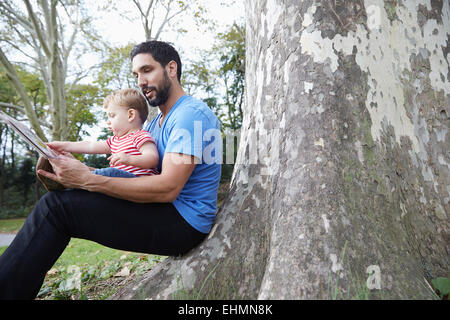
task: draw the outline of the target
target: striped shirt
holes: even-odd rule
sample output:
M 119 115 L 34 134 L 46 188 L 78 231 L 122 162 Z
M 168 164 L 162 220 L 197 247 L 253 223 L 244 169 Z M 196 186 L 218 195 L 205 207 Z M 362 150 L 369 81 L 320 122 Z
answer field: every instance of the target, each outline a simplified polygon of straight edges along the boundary
M 112 154 L 121 153 L 126 153 L 130 155 L 139 155 L 143 154 L 138 149 L 146 142 L 156 143 L 149 132 L 141 128 L 140 130 L 130 133 L 122 137 L 112 136 L 106 140 L 107 143 L 110 148 Z M 129 165 L 119 164 L 114 166 L 112 164 L 111 167 L 112 167 L 126 171 L 131 173 L 137 176 L 146 175 L 153 175 L 158 174 L 157 168 L 141 168 Z

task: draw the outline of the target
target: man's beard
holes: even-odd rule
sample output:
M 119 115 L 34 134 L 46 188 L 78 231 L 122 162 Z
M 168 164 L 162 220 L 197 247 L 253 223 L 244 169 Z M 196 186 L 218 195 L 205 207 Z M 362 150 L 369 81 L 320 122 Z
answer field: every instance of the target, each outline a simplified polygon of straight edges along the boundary
M 167 71 L 164 70 L 164 78 L 161 85 L 160 83 L 157 89 L 155 86 L 147 87 L 146 87 L 141 90 L 147 89 L 151 89 L 155 91 L 156 91 L 156 97 L 152 99 L 146 98 L 150 106 L 157 107 L 166 103 L 169 97 L 172 85 L 172 84 L 168 76 Z

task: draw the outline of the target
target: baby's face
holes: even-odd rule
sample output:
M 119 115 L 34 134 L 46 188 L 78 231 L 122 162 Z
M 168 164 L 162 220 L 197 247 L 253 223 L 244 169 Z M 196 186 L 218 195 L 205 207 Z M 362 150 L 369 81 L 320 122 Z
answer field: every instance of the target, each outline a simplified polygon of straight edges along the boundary
M 126 134 L 130 131 L 131 127 L 131 121 L 129 121 L 129 114 L 128 109 L 122 106 L 118 105 L 114 103 L 110 103 L 106 109 L 108 119 L 107 122 L 108 127 L 112 132 L 116 136 L 120 137 Z

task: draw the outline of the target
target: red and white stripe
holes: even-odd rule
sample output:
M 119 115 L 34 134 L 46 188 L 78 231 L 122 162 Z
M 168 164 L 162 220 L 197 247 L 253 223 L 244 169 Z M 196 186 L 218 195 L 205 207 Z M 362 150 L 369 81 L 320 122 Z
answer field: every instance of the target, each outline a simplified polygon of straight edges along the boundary
M 149 132 L 143 129 L 141 129 L 122 137 L 112 136 L 106 141 L 111 150 L 111 154 L 122 153 L 126 153 L 130 155 L 139 155 L 143 154 L 138 149 L 146 142 L 150 142 L 155 143 Z M 146 169 L 128 165 L 119 164 L 111 167 L 112 167 L 126 171 L 136 175 L 136 176 L 145 175 L 153 175 L 158 174 L 157 168 Z

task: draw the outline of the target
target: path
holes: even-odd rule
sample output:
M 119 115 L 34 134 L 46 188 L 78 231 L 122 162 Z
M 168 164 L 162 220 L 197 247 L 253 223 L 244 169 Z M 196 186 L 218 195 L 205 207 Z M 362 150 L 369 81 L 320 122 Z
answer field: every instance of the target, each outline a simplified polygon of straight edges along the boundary
M 6 246 L 10 246 L 9 245 L 12 241 L 16 235 L 17 234 L 12 234 L 0 233 L 0 247 Z

